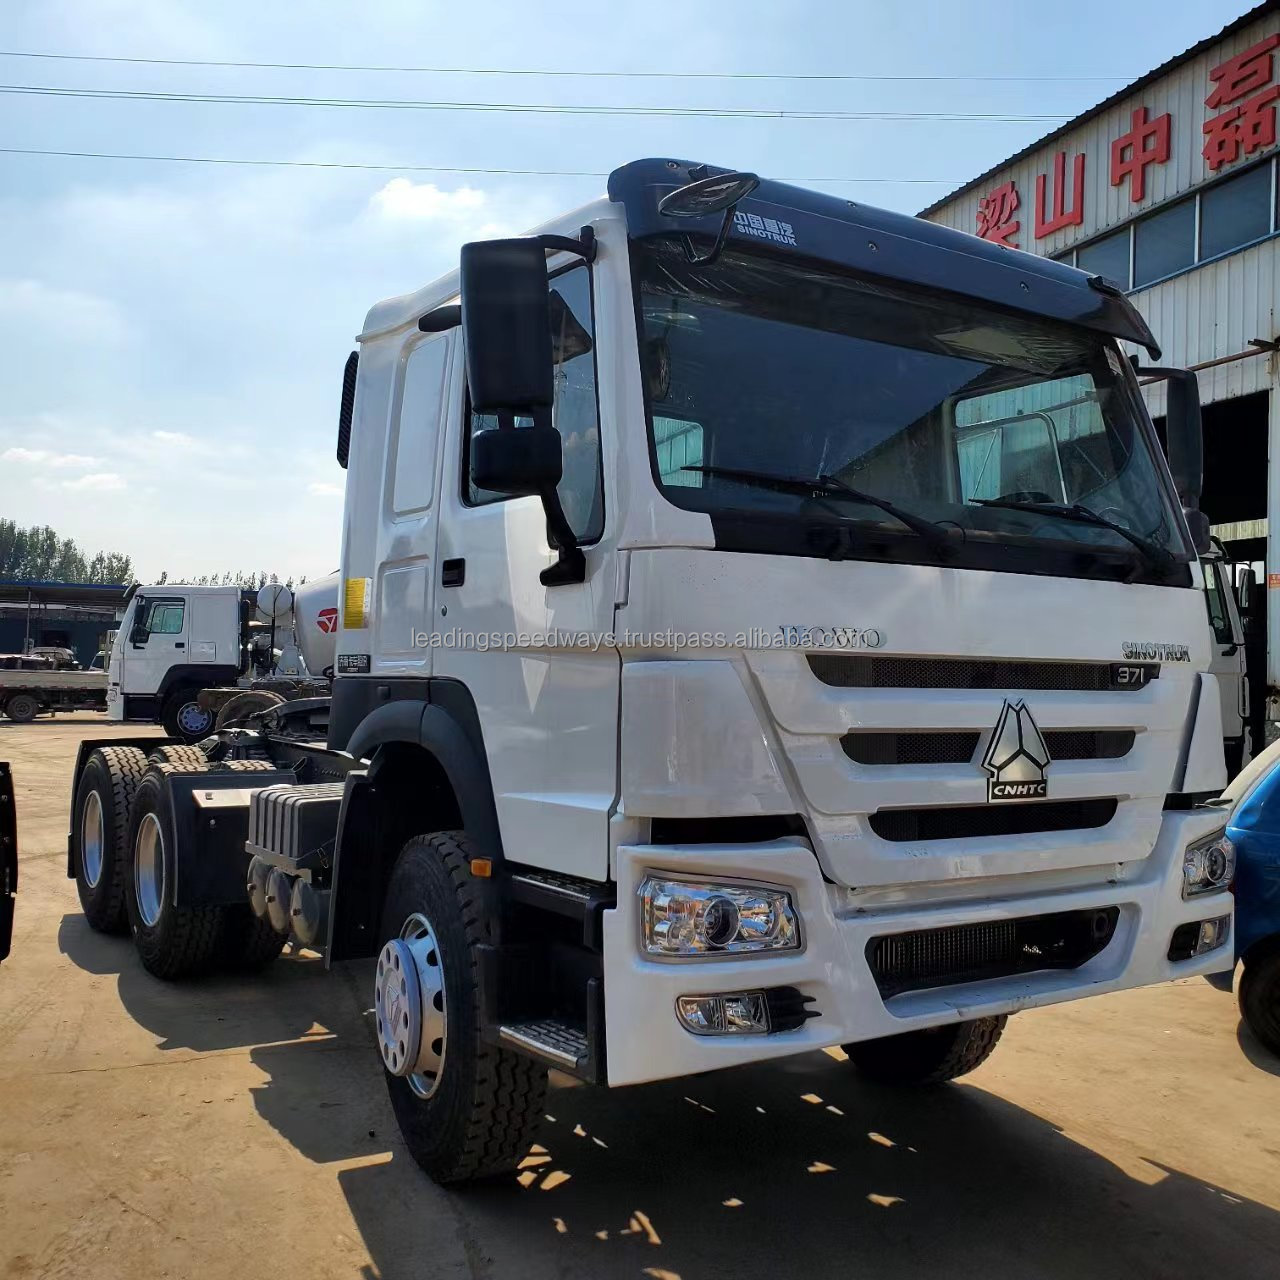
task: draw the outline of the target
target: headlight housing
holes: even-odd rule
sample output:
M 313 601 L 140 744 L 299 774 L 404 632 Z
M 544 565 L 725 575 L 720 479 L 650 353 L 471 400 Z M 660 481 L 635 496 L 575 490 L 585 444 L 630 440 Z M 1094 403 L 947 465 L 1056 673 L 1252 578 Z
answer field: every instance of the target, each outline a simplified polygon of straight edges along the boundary
M 1220 891 L 1230 886 L 1234 877 L 1236 854 L 1234 845 L 1223 829 L 1188 846 L 1184 854 L 1182 895 L 1184 899 L 1208 892 Z
M 671 958 L 742 956 L 801 949 L 801 937 L 798 916 L 788 891 L 767 886 L 679 880 L 650 875 L 640 886 L 643 951 L 649 956 Z

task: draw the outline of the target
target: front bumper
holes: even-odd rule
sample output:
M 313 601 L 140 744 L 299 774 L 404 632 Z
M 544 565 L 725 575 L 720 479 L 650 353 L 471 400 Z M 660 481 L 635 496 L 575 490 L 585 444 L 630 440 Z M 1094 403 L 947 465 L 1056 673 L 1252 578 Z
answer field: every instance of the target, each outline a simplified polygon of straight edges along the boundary
M 1165 813 L 1156 846 L 1133 880 L 924 906 L 909 902 L 878 910 L 837 909 L 811 848 L 799 839 L 744 845 L 636 845 L 617 848 L 617 906 L 603 914 L 608 1078 L 610 1085 L 638 1083 L 774 1058 L 945 1023 L 995 1015 L 1229 968 L 1233 961 L 1233 938 L 1208 954 L 1177 963 L 1167 959 L 1171 936 L 1180 924 L 1232 913 L 1230 892 L 1181 898 L 1182 860 L 1186 845 L 1221 826 L 1221 815 L 1191 811 Z M 882 935 L 1113 906 L 1120 910 L 1116 930 L 1104 950 L 1077 968 L 1042 971 L 914 991 L 882 999 L 865 956 L 869 940 Z M 652 961 L 641 954 L 639 885 L 654 871 L 674 876 L 757 880 L 789 889 L 801 919 L 804 943 L 802 951 L 729 960 Z M 765 1035 L 708 1037 L 692 1035 L 679 1024 L 674 1010 L 678 996 L 777 987 L 798 987 L 819 1015 L 797 1030 Z

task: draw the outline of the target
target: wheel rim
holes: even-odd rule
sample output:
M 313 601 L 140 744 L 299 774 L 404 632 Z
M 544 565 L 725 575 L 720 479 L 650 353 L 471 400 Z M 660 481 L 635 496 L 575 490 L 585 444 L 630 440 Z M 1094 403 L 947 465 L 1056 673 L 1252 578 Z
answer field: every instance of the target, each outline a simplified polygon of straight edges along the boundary
M 375 1009 L 379 1049 L 388 1073 L 406 1079 L 411 1089 L 421 1098 L 430 1098 L 438 1088 L 447 1046 L 447 1024 L 442 957 L 433 928 L 425 916 L 416 912 L 405 921 L 398 937 L 386 943 L 378 959 L 375 980 Z
M 155 815 L 148 813 L 142 818 L 136 839 L 134 855 L 134 872 L 136 899 L 140 917 L 146 926 L 153 927 L 159 919 L 164 903 L 164 840 L 159 821 Z
M 90 888 L 96 887 L 101 877 L 103 864 L 103 813 L 100 797 L 95 789 L 88 793 L 82 816 L 81 837 L 81 868 L 86 885 Z
M 191 736 L 205 736 L 212 730 L 214 715 L 194 701 L 183 704 L 177 715 L 177 723 L 183 734 Z

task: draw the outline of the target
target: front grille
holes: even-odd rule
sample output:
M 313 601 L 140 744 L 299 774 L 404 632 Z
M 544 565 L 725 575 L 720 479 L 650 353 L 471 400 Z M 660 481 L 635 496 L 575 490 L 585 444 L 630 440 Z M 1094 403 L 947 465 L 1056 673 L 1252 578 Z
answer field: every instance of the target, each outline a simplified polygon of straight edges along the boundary
M 932 688 L 1042 690 L 1094 692 L 1142 688 L 1142 683 L 1113 685 L 1111 663 L 1099 662 L 912 657 L 814 653 L 806 656 L 813 674 L 826 685 L 849 688 Z M 1160 664 L 1129 664 L 1149 667 L 1148 680 L 1158 677 Z
M 1114 817 L 1118 802 L 1113 798 L 1104 798 L 944 807 L 889 809 L 870 814 L 869 820 L 872 830 L 882 839 L 897 842 L 944 840 L 971 837 L 996 836 L 1103 827 Z
M 1075 969 L 1101 952 L 1113 937 L 1120 913 L 1117 907 L 1054 913 L 1019 919 L 915 931 L 872 938 L 867 944 L 866 957 L 881 996 L 886 999 L 905 992 L 1053 969 Z
M 859 763 L 869 765 L 953 763 L 966 763 L 973 758 L 981 734 L 977 731 L 946 731 L 942 732 L 852 732 L 842 736 L 841 745 L 847 757 Z
M 965 763 L 973 759 L 981 734 L 977 731 L 907 731 L 867 732 L 855 731 L 841 737 L 842 749 L 849 758 L 863 765 L 903 765 Z M 1052 760 L 1092 759 L 1116 759 L 1128 755 L 1136 737 L 1132 730 L 1049 730 L 1043 736 Z

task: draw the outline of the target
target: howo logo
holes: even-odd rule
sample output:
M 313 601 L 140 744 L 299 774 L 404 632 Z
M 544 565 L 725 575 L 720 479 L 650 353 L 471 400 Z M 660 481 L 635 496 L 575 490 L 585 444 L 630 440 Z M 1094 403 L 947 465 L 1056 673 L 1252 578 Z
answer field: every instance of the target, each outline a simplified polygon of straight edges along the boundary
M 329 634 L 337 631 L 338 624 L 338 610 L 332 606 L 319 610 L 317 617 L 317 627 L 322 633 Z
M 1047 795 L 1046 771 L 1052 761 L 1043 738 L 1024 701 L 1012 702 L 1005 700 L 982 762 L 982 767 L 988 774 L 988 802 L 1036 799 L 1043 798 Z

